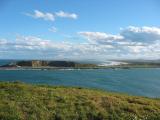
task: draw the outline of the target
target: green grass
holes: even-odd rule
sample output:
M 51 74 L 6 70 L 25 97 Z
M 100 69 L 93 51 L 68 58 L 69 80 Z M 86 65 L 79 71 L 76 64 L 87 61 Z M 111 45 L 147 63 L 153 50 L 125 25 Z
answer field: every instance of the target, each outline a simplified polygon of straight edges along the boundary
M 0 82 L 0 120 L 141 120 L 160 120 L 160 99 L 153 99 L 141 97 L 129 96 L 127 95 L 108 92 L 97 90 L 92 90 L 83 88 L 63 87 L 58 87 L 41 85 L 31 85 L 22 83 L 14 82 L 11 83 L 7 82 Z

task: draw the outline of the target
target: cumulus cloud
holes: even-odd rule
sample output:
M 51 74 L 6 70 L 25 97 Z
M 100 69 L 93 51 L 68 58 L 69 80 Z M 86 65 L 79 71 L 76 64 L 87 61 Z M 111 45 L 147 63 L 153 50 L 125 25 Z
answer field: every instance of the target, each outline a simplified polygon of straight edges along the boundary
M 53 40 L 48 40 L 42 39 L 38 37 L 30 36 L 16 36 L 18 37 L 14 40 L 12 40 L 0 39 L 0 45 L 1 45 L 0 49 L 3 53 L 7 52 L 6 56 L 13 56 L 13 54 L 21 56 L 23 59 L 24 55 L 23 57 L 24 53 L 26 56 L 24 57 L 28 57 L 32 58 L 37 57 L 42 59 L 44 58 L 48 59 L 49 58 L 55 59 L 53 58 L 60 59 L 66 58 L 71 59 L 75 59 L 80 57 L 81 56 L 84 60 L 84 58 L 88 59 L 88 57 L 98 56 L 99 55 L 104 51 L 107 49 L 108 50 L 114 48 L 110 45 L 107 45 L 101 46 L 93 44 L 93 45 L 89 43 L 83 43 L 77 44 L 79 43 L 63 42 L 56 42 Z M 91 56 L 91 53 L 95 53 L 94 55 L 92 54 Z M 3 56 L 1 55 L 0 55 L 1 58 Z
M 159 58 L 160 52 L 160 47 L 159 49 L 160 43 L 160 28 L 158 27 L 138 27 L 130 26 L 126 28 L 122 28 L 120 32 L 116 35 L 100 32 L 87 32 L 89 31 L 83 32 L 78 32 L 78 34 L 79 34 L 85 38 L 91 43 L 94 43 L 100 45 L 98 46 L 105 45 L 111 45 L 115 48 L 113 50 L 112 48 L 113 54 L 113 56 L 119 56 L 115 53 L 119 53 L 120 56 L 135 58 L 137 57 L 138 58 Z M 110 54 L 109 51 L 108 54 Z
M 42 12 L 38 10 L 34 10 L 34 14 L 27 13 L 26 15 L 30 16 L 37 19 L 39 18 L 50 21 L 54 21 L 55 19 L 55 15 L 51 13 L 45 12 L 47 13 L 43 12 Z
M 71 59 L 95 59 L 99 60 L 114 59 L 120 59 L 131 58 L 135 59 L 137 58 L 156 59 L 160 58 L 160 49 L 159 28 L 154 27 L 148 28 L 150 27 L 140 27 L 142 28 L 134 27 L 128 27 L 126 28 L 121 30 L 119 34 L 115 35 L 110 34 L 106 33 L 96 32 L 80 32 L 78 33 L 86 39 L 87 40 L 83 43 L 63 42 L 59 42 L 52 40 L 46 40 L 38 37 L 32 36 L 19 36 L 14 40 L 0 39 L 0 58 L 7 58 L 6 56 L 14 57 L 18 55 L 19 55 L 20 58 L 33 58 L 37 57 L 43 59 L 55 59 L 53 58 L 60 59 L 66 58 Z M 130 34 L 134 34 L 133 38 L 132 39 L 132 35 L 129 36 L 131 37 L 125 36 L 128 31 Z M 149 38 L 151 39 L 146 38 L 145 35 L 149 35 L 154 36 Z M 134 38 L 138 38 L 135 36 L 141 36 L 141 40 Z
M 56 16 L 60 17 L 65 18 L 77 19 L 78 17 L 78 15 L 74 13 L 70 13 L 62 11 L 57 12 L 56 13 L 55 12 Z
M 160 40 L 160 28 L 156 27 L 138 27 L 130 26 L 128 27 L 124 29 L 123 28 L 120 34 L 127 40 L 136 41 L 143 42 L 147 43 L 145 42 L 152 42 L 156 40 Z
M 90 42 L 99 43 L 103 43 L 101 44 L 111 42 L 115 40 L 119 40 L 118 41 L 123 39 L 123 36 L 119 35 L 114 35 L 101 32 L 90 32 L 86 31 L 88 32 L 78 32 L 78 34 L 79 34 L 90 41 Z
M 84 32 L 80 32 L 77 34 L 79 34 L 91 41 L 96 41 L 98 44 L 100 40 L 101 41 L 107 41 L 105 42 L 109 41 L 120 40 L 136 42 L 145 42 L 143 43 L 154 42 L 156 40 L 160 40 L 160 28 L 156 27 L 138 27 L 130 26 L 126 28 L 122 28 L 119 34 L 115 35 L 110 34 L 106 33 L 98 32 L 87 32 L 89 31 Z
M 30 16 L 37 19 L 41 19 L 49 21 L 54 21 L 56 17 L 67 18 L 73 19 L 77 19 L 78 17 L 78 15 L 74 13 L 72 13 L 61 11 L 53 13 L 47 12 L 43 12 L 38 10 L 34 10 L 34 13 L 26 13 L 27 16 Z

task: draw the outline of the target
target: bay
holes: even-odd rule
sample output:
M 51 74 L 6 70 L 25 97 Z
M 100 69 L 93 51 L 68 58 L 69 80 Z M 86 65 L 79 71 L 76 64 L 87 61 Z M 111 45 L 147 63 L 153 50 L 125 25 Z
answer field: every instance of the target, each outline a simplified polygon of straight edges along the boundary
M 100 89 L 108 91 L 112 91 L 116 92 L 125 93 L 132 95 L 144 96 L 149 97 L 159 98 L 160 96 L 160 69 L 158 68 L 134 68 L 132 69 L 86 69 L 76 70 L 72 69 L 64 70 L 44 70 L 46 71 L 38 70 L 0 70 L 0 81 L 21 81 L 26 83 L 39 84 L 55 85 L 72 86 L 76 86 L 83 87 Z

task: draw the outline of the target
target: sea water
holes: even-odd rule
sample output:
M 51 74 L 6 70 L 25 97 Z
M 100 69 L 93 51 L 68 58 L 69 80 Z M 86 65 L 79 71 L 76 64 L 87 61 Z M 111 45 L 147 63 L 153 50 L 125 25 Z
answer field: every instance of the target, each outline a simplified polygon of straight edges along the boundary
M 125 93 L 133 95 L 136 95 L 150 97 L 156 97 L 156 98 L 160 97 L 160 69 L 158 68 L 133 68 L 131 69 L 84 69 L 78 70 L 74 69 L 64 70 L 0 70 L 0 81 L 21 81 L 26 83 L 39 84 L 57 85 L 70 86 L 76 86 L 83 87 L 100 89 L 108 91 L 112 91 L 116 92 Z

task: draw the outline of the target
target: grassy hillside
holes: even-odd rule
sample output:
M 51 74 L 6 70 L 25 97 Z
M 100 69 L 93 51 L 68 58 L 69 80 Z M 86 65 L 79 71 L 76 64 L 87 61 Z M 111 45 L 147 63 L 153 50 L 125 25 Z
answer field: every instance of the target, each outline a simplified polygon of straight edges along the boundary
M 152 99 L 140 97 L 135 97 L 126 95 L 107 92 L 96 90 L 91 90 L 82 88 L 60 87 L 43 86 L 29 85 L 28 84 L 13 82 L 15 83 L 8 83 L 0 82 L 0 120 L 140 120 L 138 119 L 145 120 L 160 120 L 160 99 Z

